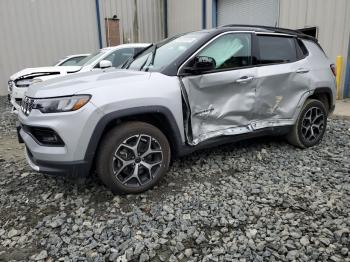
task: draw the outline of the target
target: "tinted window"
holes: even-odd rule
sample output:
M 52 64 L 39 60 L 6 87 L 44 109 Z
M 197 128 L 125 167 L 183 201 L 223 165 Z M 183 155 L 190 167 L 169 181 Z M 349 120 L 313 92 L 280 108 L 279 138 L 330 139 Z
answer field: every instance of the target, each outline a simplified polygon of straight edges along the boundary
M 232 69 L 246 66 L 251 65 L 251 34 L 240 34 L 227 34 L 218 38 L 202 50 L 196 57 L 203 56 L 212 57 L 216 63 L 216 69 Z
M 117 50 L 106 57 L 102 60 L 107 60 L 111 62 L 113 67 L 117 67 L 116 68 L 120 66 L 135 53 L 133 48 L 122 48 L 124 49 Z
M 297 49 L 298 59 L 302 59 L 306 57 L 307 55 L 308 57 L 308 51 L 303 42 L 299 39 L 297 41 L 297 46 L 296 44 Z
M 293 62 L 297 60 L 297 54 L 295 46 L 295 42 L 294 38 L 287 37 L 265 36 L 258 36 L 260 56 L 260 64 L 269 64 L 284 63 Z

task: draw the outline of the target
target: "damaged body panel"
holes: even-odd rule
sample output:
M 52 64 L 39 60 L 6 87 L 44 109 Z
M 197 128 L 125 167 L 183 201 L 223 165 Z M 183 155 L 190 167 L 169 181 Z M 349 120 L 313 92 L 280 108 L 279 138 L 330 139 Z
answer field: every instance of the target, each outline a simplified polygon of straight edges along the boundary
M 309 93 L 310 89 L 310 81 L 305 75 L 297 72 L 298 68 L 303 67 L 303 62 L 298 62 L 281 65 L 277 65 L 258 67 L 256 86 L 256 101 L 253 113 L 255 117 L 254 129 L 265 128 L 270 126 L 287 125 L 292 125 L 297 106 L 305 94 Z
M 250 131 L 248 126 L 252 119 L 252 112 L 254 108 L 255 98 L 255 79 L 244 83 L 238 81 L 248 75 L 252 77 L 255 75 L 256 69 L 249 69 L 223 72 L 196 76 L 184 77 L 182 81 L 188 97 L 191 114 L 190 118 L 191 124 L 192 141 L 190 143 L 195 145 L 210 138 L 216 137 L 224 134 L 231 135 L 244 133 Z
M 224 135 L 234 135 L 252 132 L 258 129 L 281 126 L 293 125 L 295 121 L 294 116 L 297 110 L 297 106 L 304 96 L 310 92 L 310 82 L 304 74 L 300 74 L 295 71 L 304 63 L 297 62 L 280 66 L 269 66 L 238 70 L 195 76 L 186 77 L 182 79 L 183 85 L 187 94 L 189 107 L 191 114 L 190 119 L 191 135 L 192 139 L 189 143 L 194 145 L 211 138 Z M 248 82 L 242 83 L 238 81 L 247 77 L 248 75 L 254 78 Z
M 185 63 L 184 68 L 197 60 L 206 61 L 215 60 L 214 68 L 208 72 L 191 74 L 180 77 L 183 96 L 186 97 L 184 107 L 187 114 L 184 120 L 188 145 L 195 145 L 212 138 L 222 136 L 235 135 L 253 132 L 260 129 L 288 126 L 293 126 L 296 122 L 301 109 L 307 98 L 311 96 L 317 88 L 328 87 L 335 88 L 330 68 L 324 68 L 324 64 L 328 63 L 327 58 L 317 44 L 311 41 L 303 40 L 281 34 L 257 34 L 251 38 L 252 43 L 246 42 L 248 33 L 238 32 L 229 39 L 228 34 L 224 34 L 206 45 L 198 51 Z M 226 36 L 225 45 L 219 42 Z M 280 41 L 280 49 L 276 44 L 276 40 Z M 225 49 L 231 48 L 231 54 Z

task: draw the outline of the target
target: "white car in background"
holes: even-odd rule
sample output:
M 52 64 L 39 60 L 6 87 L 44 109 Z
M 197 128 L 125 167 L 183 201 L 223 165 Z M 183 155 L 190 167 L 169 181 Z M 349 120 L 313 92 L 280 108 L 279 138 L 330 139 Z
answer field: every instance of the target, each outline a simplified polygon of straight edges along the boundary
M 54 66 L 73 66 L 80 62 L 80 61 L 86 57 L 92 55 L 90 54 L 74 54 L 76 55 L 71 55 L 64 57 L 65 58 L 59 60 Z
M 101 49 L 97 52 L 88 56 L 81 60 L 73 66 L 61 66 L 41 67 L 24 69 L 12 75 L 8 82 L 9 99 L 13 107 L 13 112 L 16 112 L 20 109 L 21 103 L 29 86 L 36 83 L 61 76 L 73 73 L 84 72 L 112 67 L 118 68 L 123 64 L 131 57 L 140 52 L 151 44 L 143 43 L 137 43 L 135 44 L 124 44 L 112 47 L 108 47 Z

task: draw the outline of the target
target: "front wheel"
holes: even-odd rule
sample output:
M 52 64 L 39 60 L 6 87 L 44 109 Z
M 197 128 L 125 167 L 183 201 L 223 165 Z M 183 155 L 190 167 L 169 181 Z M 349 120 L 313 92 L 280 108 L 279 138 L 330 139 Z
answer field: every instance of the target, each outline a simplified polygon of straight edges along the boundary
M 327 123 L 327 111 L 325 106 L 320 100 L 311 99 L 306 101 L 301 111 L 297 121 L 288 135 L 287 139 L 291 144 L 301 148 L 306 148 L 311 147 L 319 143 L 322 139 L 324 135 L 326 129 Z
M 115 193 L 139 193 L 147 190 L 153 187 L 167 171 L 170 161 L 170 147 L 167 138 L 159 129 L 152 125 L 142 122 L 127 122 L 116 127 L 109 131 L 102 140 L 97 157 L 97 174 L 107 187 L 108 187 Z

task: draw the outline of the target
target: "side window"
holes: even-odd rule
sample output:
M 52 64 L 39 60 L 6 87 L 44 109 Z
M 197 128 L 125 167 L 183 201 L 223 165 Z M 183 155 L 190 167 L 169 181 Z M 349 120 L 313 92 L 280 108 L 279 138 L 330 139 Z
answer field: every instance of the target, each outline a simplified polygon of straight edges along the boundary
M 107 60 L 111 62 L 113 67 L 117 67 L 116 68 L 120 66 L 129 58 L 134 55 L 134 49 L 132 48 L 125 48 L 123 49 L 117 50 L 112 53 L 103 59 L 103 60 Z
M 252 61 L 251 56 L 251 34 L 231 33 L 233 34 L 227 34 L 218 38 L 211 43 L 196 55 L 198 56 L 205 56 L 210 57 L 214 59 L 216 63 L 216 69 L 233 69 L 247 66 L 251 65 Z
M 297 60 L 297 53 L 295 43 L 295 39 L 290 37 L 270 36 L 258 36 L 260 59 L 259 64 L 271 64 L 286 63 L 293 62 Z

